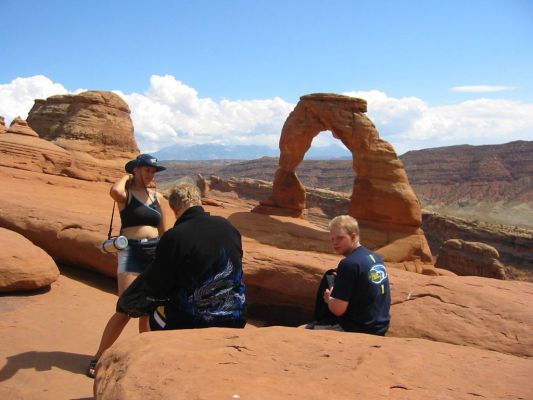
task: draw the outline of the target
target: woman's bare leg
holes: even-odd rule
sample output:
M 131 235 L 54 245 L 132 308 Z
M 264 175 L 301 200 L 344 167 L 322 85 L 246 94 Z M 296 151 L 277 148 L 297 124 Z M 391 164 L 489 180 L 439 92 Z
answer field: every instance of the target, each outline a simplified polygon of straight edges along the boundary
M 147 316 L 143 316 L 139 318 L 139 332 L 141 333 L 150 331 L 149 321 L 149 317 Z
M 128 315 L 116 312 L 109 320 L 104 329 L 101 339 L 99 347 L 94 357 L 94 358 L 99 359 L 103 352 L 114 344 L 130 319 Z M 118 288 L 118 295 L 120 296 L 135 279 L 139 275 L 136 273 L 119 273 L 117 278 Z
M 130 318 L 128 315 L 116 312 L 109 320 L 103 332 L 99 347 L 94 357 L 94 358 L 99 359 L 103 352 L 113 345 L 120 335 L 128 322 Z

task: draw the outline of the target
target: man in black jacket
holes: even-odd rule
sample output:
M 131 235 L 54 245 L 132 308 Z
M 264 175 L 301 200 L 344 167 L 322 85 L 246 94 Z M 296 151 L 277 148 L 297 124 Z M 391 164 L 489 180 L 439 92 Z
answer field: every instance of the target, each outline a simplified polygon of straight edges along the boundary
M 123 293 L 118 302 L 117 310 L 134 317 L 146 314 L 150 315 L 150 326 L 152 330 L 161 330 L 208 327 L 212 326 L 235 327 L 242 327 L 246 324 L 245 313 L 246 302 L 242 268 L 242 246 L 240 233 L 229 221 L 222 217 L 212 216 L 202 208 L 200 192 L 195 185 L 187 183 L 179 183 L 170 191 L 169 203 L 177 219 L 175 225 L 162 236 L 157 247 L 155 262 Z

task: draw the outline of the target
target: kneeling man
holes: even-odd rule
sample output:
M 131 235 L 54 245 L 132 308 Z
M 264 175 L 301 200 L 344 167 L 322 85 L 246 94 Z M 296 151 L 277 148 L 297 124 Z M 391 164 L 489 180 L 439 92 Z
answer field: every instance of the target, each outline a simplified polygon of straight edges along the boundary
M 202 208 L 200 191 L 194 184 L 180 183 L 173 187 L 169 196 L 169 204 L 177 219 L 173 228 L 164 233 L 157 247 L 156 256 L 153 265 L 140 275 L 137 279 L 124 293 L 118 301 L 117 309 L 133 317 L 149 313 L 151 330 L 162 330 L 210 327 L 214 326 L 243 328 L 246 323 L 245 314 L 245 287 L 243 282 L 242 259 L 243 254 L 240 232 L 224 217 L 212 216 Z

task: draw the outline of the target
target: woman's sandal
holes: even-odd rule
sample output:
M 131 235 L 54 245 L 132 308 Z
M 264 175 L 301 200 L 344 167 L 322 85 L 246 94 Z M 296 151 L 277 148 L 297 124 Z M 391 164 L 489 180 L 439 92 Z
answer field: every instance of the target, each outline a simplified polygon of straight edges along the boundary
M 99 359 L 94 358 L 92 359 L 91 359 L 87 370 L 86 373 L 87 376 L 94 379 L 95 377 L 96 371 L 96 367 L 98 360 Z

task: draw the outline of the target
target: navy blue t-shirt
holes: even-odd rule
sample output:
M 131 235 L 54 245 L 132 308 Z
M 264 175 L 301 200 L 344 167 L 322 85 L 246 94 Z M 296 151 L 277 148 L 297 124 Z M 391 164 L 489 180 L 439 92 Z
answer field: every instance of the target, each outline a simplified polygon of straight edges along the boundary
M 360 245 L 347 257 L 339 263 L 332 293 L 332 297 L 349 302 L 346 312 L 339 319 L 339 323 L 345 331 L 360 332 L 384 335 L 389 326 L 390 318 L 389 310 L 391 301 L 389 281 L 386 268 L 379 255 Z

